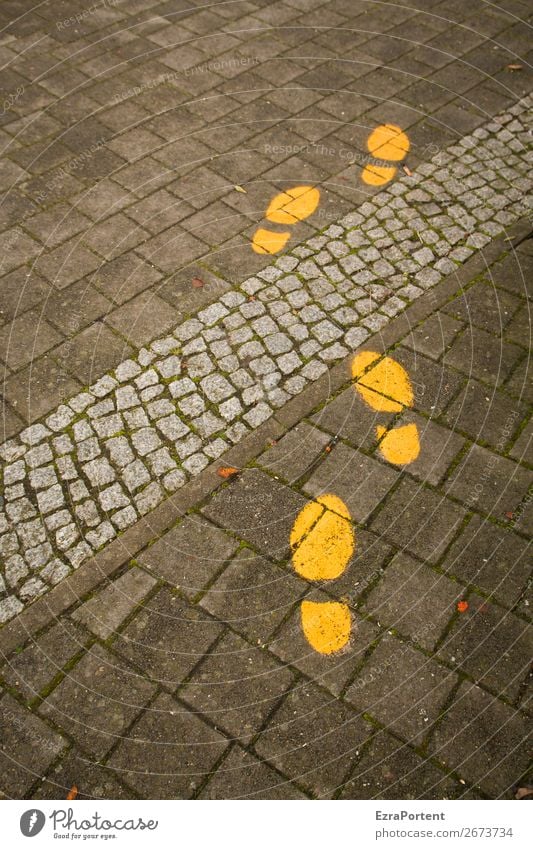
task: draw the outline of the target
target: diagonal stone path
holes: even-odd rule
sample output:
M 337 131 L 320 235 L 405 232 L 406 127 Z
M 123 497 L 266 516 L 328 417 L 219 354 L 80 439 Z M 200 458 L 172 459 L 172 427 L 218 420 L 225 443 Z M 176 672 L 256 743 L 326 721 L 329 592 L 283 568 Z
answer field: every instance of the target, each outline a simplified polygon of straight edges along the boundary
M 0 624 L 8 621 L 87 559 L 236 443 L 366 339 L 528 211 L 524 201 L 532 185 L 527 151 L 529 97 L 434 157 L 411 176 L 403 174 L 374 198 L 217 300 L 55 410 L 52 414 L 0 446 L 3 467 L 0 551 L 4 567 L 0 582 Z

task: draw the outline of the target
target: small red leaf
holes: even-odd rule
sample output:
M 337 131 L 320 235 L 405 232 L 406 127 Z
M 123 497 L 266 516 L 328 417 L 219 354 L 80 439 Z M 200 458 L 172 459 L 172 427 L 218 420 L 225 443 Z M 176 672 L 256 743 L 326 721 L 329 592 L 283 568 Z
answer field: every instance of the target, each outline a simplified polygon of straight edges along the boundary
M 76 785 L 74 783 L 71 788 L 67 795 L 66 800 L 73 800 L 77 797 L 78 793 L 78 789 Z
M 217 470 L 217 474 L 224 479 L 228 479 L 233 477 L 239 474 L 241 470 L 235 467 L 229 466 L 225 467 L 221 467 Z
M 466 600 L 462 600 L 457 603 L 457 611 L 461 613 L 465 612 L 467 611 L 469 606 L 467 601 Z
M 192 280 L 192 284 L 193 288 L 201 288 L 205 285 L 204 281 L 200 278 L 195 276 Z

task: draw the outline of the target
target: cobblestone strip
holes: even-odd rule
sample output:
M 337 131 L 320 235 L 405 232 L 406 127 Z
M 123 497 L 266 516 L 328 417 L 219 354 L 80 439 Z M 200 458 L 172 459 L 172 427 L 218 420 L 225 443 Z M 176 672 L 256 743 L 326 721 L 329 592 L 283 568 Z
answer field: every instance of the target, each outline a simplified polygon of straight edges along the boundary
M 169 335 L 156 341 L 45 418 L 0 446 L 3 467 L 0 551 L 4 571 L 0 578 L 0 624 L 8 621 L 87 559 L 238 441 L 352 350 L 526 212 L 524 199 L 530 190 L 526 116 L 530 97 L 419 167 L 413 176 L 404 175 L 357 210 L 287 254 L 180 325 Z

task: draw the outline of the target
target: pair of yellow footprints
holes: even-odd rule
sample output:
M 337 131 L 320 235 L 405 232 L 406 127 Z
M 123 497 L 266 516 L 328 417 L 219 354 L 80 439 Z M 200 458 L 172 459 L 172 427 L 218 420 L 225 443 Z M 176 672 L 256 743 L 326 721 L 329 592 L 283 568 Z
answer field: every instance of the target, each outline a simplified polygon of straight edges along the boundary
M 283 225 L 293 225 L 306 219 L 316 210 L 320 199 L 320 192 L 316 187 L 301 185 L 280 193 L 273 198 L 266 211 L 265 218 L 270 222 Z M 405 158 L 410 146 L 407 136 L 397 125 L 385 124 L 378 127 L 371 133 L 367 141 L 368 152 L 376 159 L 391 162 L 399 162 Z M 252 245 L 254 252 L 261 254 L 276 254 L 284 248 L 291 235 L 290 231 L 277 232 L 270 229 L 259 227 L 253 236 Z M 362 172 L 362 181 L 368 185 L 379 186 L 385 185 L 396 175 L 397 167 L 389 164 L 367 163 Z
M 333 494 L 325 494 L 305 506 L 296 519 L 290 535 L 293 567 L 299 575 L 310 581 L 334 580 L 344 572 L 355 550 L 356 540 L 348 508 L 340 498 Z M 355 356 L 351 366 L 355 389 L 369 406 L 377 412 L 401 412 L 415 401 L 408 373 L 394 360 L 374 352 L 365 351 Z M 303 601 L 301 605 L 301 621 L 304 634 L 313 649 L 322 654 L 330 654 L 344 648 L 350 640 L 351 628 L 351 614 L 347 604 L 340 602 L 325 602 Z M 380 441 L 379 450 L 386 460 L 396 465 L 404 465 L 412 462 L 418 457 L 420 449 L 418 429 L 414 423 L 388 429 L 377 424 L 375 433 Z

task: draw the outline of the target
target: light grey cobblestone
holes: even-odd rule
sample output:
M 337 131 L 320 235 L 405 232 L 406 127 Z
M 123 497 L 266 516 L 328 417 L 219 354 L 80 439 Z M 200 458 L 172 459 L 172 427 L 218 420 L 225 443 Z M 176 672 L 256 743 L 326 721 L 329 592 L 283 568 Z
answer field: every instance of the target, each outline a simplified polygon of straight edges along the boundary
M 415 300 L 527 211 L 522 200 L 532 186 L 526 153 L 528 134 L 523 117 L 531 102 L 526 100 L 420 166 L 411 177 L 402 174 L 374 198 L 244 282 L 130 358 L 18 436 L 0 445 L 0 456 L 4 462 L 0 516 L 0 551 L 4 565 L 0 580 L 0 624 L 7 621 L 86 560 L 95 551 L 156 506 L 282 406 L 327 371 L 328 365 L 347 355 Z

